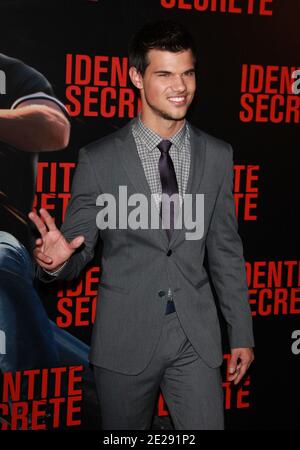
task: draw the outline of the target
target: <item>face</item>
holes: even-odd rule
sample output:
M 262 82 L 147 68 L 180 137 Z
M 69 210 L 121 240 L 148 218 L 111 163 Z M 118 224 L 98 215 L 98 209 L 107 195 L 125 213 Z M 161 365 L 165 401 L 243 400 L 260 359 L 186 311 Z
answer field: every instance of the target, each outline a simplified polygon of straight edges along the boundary
M 176 53 L 158 50 L 150 50 L 148 53 L 148 59 L 149 63 L 143 76 L 131 67 L 131 78 L 134 84 L 141 90 L 142 110 L 143 114 L 158 116 L 168 120 L 173 120 L 178 121 L 184 118 L 193 99 L 196 87 L 195 73 L 193 57 L 191 50 L 186 50 Z

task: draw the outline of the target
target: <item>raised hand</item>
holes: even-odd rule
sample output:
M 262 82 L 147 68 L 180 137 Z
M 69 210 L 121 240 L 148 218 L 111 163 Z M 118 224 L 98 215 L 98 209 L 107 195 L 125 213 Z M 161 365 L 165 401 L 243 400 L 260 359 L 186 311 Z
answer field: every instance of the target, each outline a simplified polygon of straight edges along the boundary
M 35 212 L 31 212 L 27 215 L 35 225 L 40 233 L 41 237 L 36 240 L 36 246 L 33 252 L 36 262 L 43 268 L 50 271 L 54 271 L 60 268 L 72 255 L 77 248 L 81 246 L 84 241 L 84 236 L 78 236 L 70 242 L 68 242 L 60 231 L 56 226 L 55 221 L 45 209 L 41 208 L 40 211 L 41 218 Z M 44 222 L 42 221 L 41 216 L 44 220 Z

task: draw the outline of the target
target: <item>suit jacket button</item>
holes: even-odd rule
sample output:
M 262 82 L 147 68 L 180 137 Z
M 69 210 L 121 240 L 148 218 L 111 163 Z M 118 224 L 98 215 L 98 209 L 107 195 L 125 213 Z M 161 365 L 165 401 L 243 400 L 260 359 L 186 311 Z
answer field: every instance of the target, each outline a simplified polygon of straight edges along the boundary
M 172 255 L 172 250 L 168 250 L 167 255 L 168 256 Z
M 158 295 L 161 297 L 165 296 L 166 295 L 165 291 L 159 291 Z

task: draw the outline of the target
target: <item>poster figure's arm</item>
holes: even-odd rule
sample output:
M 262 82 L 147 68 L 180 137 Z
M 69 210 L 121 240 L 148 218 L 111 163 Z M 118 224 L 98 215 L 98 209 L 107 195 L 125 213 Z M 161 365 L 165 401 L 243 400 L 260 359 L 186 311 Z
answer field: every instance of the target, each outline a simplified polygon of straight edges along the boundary
M 68 145 L 70 133 L 70 123 L 67 117 L 67 111 L 63 104 L 53 97 L 42 92 L 35 95 L 25 96 L 19 99 L 12 105 L 11 109 L 0 109 L 0 140 L 20 150 L 30 152 L 54 151 L 63 149 Z

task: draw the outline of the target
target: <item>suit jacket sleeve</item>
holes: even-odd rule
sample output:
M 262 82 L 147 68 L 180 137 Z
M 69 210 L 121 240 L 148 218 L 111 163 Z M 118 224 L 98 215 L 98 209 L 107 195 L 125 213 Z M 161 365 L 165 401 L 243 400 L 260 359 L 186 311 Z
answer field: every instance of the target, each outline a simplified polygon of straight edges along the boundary
M 49 282 L 61 279 L 65 279 L 69 280 L 77 277 L 81 271 L 94 256 L 94 251 L 99 235 L 99 230 L 96 224 L 96 216 L 99 209 L 96 205 L 96 200 L 100 192 L 97 186 L 96 178 L 94 169 L 92 165 L 87 151 L 84 148 L 80 150 L 78 162 L 73 178 L 71 192 L 71 198 L 67 208 L 64 222 L 60 230 L 68 241 L 80 235 L 84 236 L 85 240 L 82 246 L 74 253 L 66 264 L 56 276 L 48 275 L 42 268 L 38 267 L 36 271 L 37 277 L 44 282 Z
M 243 252 L 243 247 L 241 239 L 238 233 L 238 226 L 235 209 L 235 205 L 232 191 L 233 185 L 233 152 L 232 147 L 228 145 L 228 152 L 226 152 L 226 160 L 224 164 L 225 168 L 223 180 L 216 202 L 214 211 L 207 235 L 206 246 L 209 269 L 218 298 L 221 310 L 227 324 L 229 340 L 231 348 L 246 347 L 253 347 L 254 343 L 251 312 L 248 299 L 248 290 Z

